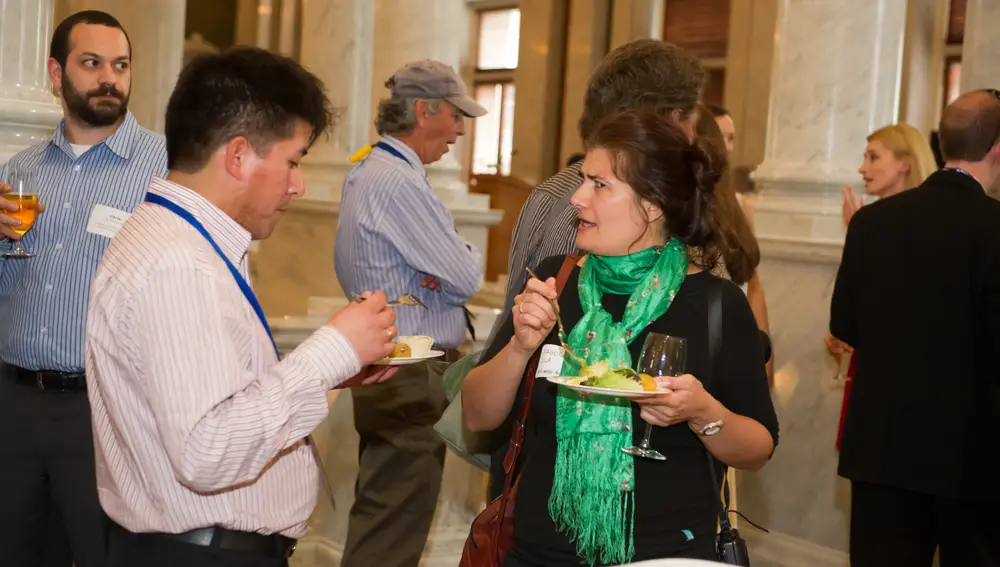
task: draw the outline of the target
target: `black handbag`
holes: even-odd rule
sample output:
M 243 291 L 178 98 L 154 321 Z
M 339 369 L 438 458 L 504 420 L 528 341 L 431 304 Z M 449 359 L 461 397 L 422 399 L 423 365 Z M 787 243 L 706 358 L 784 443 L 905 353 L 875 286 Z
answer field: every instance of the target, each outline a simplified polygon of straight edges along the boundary
M 706 448 L 706 454 L 714 499 L 719 499 L 720 509 L 718 514 L 719 530 L 716 539 L 717 555 L 721 563 L 747 567 L 751 566 L 746 542 L 731 524 L 729 518 L 730 512 L 738 514 L 753 526 L 768 534 L 768 530 L 756 524 L 737 511 L 730 510 L 729 501 L 730 500 L 727 467 L 723 467 L 721 494 L 717 483 L 716 460 Z M 718 362 L 721 355 L 722 335 L 722 297 L 723 283 L 717 280 L 708 290 L 708 333 L 711 370 L 711 378 L 717 377 Z

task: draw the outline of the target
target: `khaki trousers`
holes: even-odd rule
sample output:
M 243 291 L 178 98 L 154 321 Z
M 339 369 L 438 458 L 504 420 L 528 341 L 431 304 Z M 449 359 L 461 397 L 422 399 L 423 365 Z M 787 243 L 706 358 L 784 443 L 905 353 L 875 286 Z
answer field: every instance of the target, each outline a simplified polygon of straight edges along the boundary
M 347 539 L 341 567 L 417 567 L 429 532 L 441 485 L 446 448 L 433 428 L 447 405 L 441 377 L 447 365 L 437 362 L 426 362 L 406 367 L 385 383 L 352 389 L 355 426 L 360 437 L 359 454 L 359 472 L 356 485 L 356 498 L 350 512 Z

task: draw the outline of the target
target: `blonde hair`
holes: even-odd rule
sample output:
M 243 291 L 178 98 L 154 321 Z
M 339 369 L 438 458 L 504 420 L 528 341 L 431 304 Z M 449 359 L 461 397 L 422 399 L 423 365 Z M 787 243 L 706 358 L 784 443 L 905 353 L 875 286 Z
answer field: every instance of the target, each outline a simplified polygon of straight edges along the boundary
M 905 123 L 883 126 L 868 136 L 867 141 L 877 140 L 883 143 L 894 155 L 898 159 L 908 161 L 910 166 L 905 182 L 905 189 L 912 189 L 923 183 L 937 168 L 936 162 L 929 144 L 927 140 L 919 130 Z

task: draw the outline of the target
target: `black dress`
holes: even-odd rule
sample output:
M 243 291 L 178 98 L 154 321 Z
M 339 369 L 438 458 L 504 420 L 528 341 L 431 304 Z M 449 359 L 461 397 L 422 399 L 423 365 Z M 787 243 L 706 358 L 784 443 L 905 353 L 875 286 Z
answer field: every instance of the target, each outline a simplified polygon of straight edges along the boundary
M 685 423 L 666 428 L 655 427 L 650 444 L 668 457 L 665 462 L 635 458 L 634 561 L 674 557 L 715 559 L 714 540 L 719 502 L 717 488 L 723 469 L 717 465 L 717 479 L 710 479 L 704 445 Z M 646 332 L 650 331 L 688 338 L 688 371 L 707 385 L 707 390 L 732 412 L 756 420 L 766 427 L 777 444 L 778 425 L 768 386 L 758 328 L 748 302 L 739 288 L 727 281 L 723 283 L 723 339 L 719 376 L 709 377 L 707 292 L 716 276 L 703 272 L 687 276 L 668 312 L 646 329 L 629 347 L 634 361 L 638 360 Z M 526 440 L 520 461 L 523 467 L 516 503 L 514 544 L 506 563 L 507 567 L 556 567 L 582 564 L 567 536 L 557 531 L 547 509 L 556 457 L 556 386 L 544 380 L 535 383 L 526 430 Z M 568 280 L 559 302 L 563 320 L 568 332 L 583 317 L 578 295 L 579 267 Z M 492 359 L 513 336 L 513 320 L 509 315 L 491 347 L 484 353 L 481 363 Z M 604 307 L 615 320 L 621 320 L 628 297 L 604 295 Z M 555 257 L 544 260 L 536 271 L 541 278 L 556 276 L 564 258 Z M 640 442 L 645 429 L 638 406 L 633 405 L 634 440 Z M 559 344 L 554 331 L 547 339 L 546 344 Z M 520 391 L 511 415 L 517 412 L 521 397 Z

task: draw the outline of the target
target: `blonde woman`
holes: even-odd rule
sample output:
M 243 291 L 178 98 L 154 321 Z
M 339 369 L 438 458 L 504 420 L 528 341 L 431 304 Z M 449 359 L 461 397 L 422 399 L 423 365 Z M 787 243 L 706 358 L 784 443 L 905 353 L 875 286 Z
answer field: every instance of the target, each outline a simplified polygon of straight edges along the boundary
M 919 130 L 905 123 L 882 127 L 869 135 L 863 161 L 859 171 L 865 183 L 865 193 L 876 198 L 886 198 L 919 185 L 937 168 L 933 153 L 927 140 Z M 845 224 L 848 224 L 853 215 L 864 203 L 862 197 L 856 194 L 852 186 L 845 186 L 843 190 L 843 216 Z
M 879 199 L 887 198 L 918 186 L 938 168 L 928 141 L 918 129 L 904 123 L 882 127 L 869 135 L 863 161 L 858 170 L 864 180 L 865 193 Z M 843 405 L 836 443 L 838 451 L 854 373 L 856 355 L 848 345 L 828 334 L 826 341 L 828 349 L 835 358 L 839 366 L 842 356 L 850 352 L 851 358 L 845 381 Z M 857 195 L 852 186 L 844 186 L 843 191 L 843 203 L 842 212 L 845 225 L 849 224 L 852 217 L 864 204 L 862 197 Z

